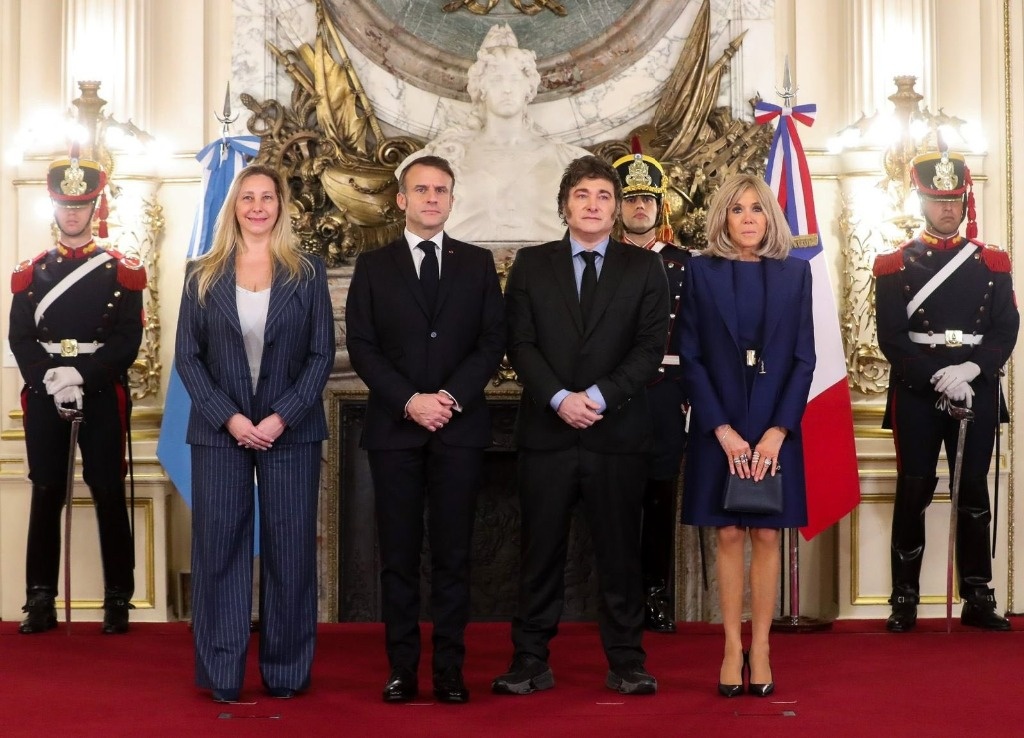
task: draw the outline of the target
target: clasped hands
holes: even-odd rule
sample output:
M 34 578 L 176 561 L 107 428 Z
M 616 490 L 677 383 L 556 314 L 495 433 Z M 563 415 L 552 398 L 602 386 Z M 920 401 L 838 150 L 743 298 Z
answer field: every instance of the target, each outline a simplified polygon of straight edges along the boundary
M 715 428 L 715 434 L 726 455 L 730 473 L 746 478 L 752 477 L 755 482 L 762 480 L 769 472 L 773 477 L 778 471 L 778 455 L 785 437 L 785 431 L 778 427 L 771 427 L 766 431 L 751 453 L 750 444 L 727 424 Z
M 935 391 L 946 396 L 950 401 L 964 403 L 967 408 L 971 408 L 974 391 L 970 384 L 980 373 L 980 368 L 976 363 L 968 361 L 960 364 L 950 365 L 939 370 L 931 376 L 930 381 Z
M 443 392 L 416 394 L 410 399 L 406 407 L 406 415 L 415 422 L 424 428 L 432 432 L 436 432 L 446 425 L 452 418 L 455 401 L 451 396 Z
M 226 423 L 227 429 L 236 440 L 239 446 L 259 451 L 269 450 L 277 439 L 283 432 L 286 426 L 283 420 L 279 414 L 273 413 L 254 425 L 247 417 L 240 413 L 236 413 Z
M 58 411 L 63 410 L 65 405 L 73 404 L 80 411 L 83 407 L 83 392 L 82 387 L 84 380 L 79 371 L 73 367 L 67 366 L 60 366 L 47 370 L 43 378 L 43 383 L 49 395 L 53 396 Z
M 588 428 L 604 417 L 596 411 L 600 408 L 600 403 L 593 400 L 584 392 L 575 392 L 565 396 L 559 405 L 557 413 L 562 420 L 572 428 L 580 430 Z

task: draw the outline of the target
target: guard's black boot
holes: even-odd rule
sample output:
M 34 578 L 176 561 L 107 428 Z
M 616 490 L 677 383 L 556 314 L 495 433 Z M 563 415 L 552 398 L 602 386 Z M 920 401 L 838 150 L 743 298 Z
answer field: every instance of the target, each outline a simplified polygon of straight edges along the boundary
M 891 632 L 898 633 L 908 632 L 916 625 L 917 615 L 917 606 L 919 599 L 917 593 L 907 592 L 898 592 L 894 591 L 888 602 L 892 607 L 892 611 L 886 622 L 886 629 Z
M 676 479 L 668 479 L 649 479 L 646 486 L 643 507 L 643 518 L 641 542 L 641 561 L 646 599 L 644 624 L 647 630 L 664 633 L 671 633 L 676 631 L 674 602 L 669 584 L 673 556 L 676 519 L 675 513 Z
M 987 480 L 983 475 L 962 478 L 958 499 L 956 547 L 956 558 L 960 593 L 965 602 L 960 621 L 968 626 L 997 631 L 1010 631 L 1010 623 L 996 612 L 994 592 L 989 586 L 992 576 L 991 560 L 989 544 L 991 516 Z
M 892 613 L 886 622 L 886 628 L 891 632 L 907 632 L 915 626 L 919 596 L 919 581 L 925 543 L 925 527 L 924 514 L 932 499 L 937 481 L 936 477 L 899 476 L 897 480 L 893 514 L 891 545 L 892 596 L 889 601 L 893 608 Z
M 134 608 L 128 598 L 119 594 L 108 594 L 104 598 L 104 617 L 102 627 L 102 634 L 122 634 L 127 632 L 129 628 L 129 610 Z
M 26 616 L 19 626 L 19 633 L 26 634 L 32 634 L 41 633 L 57 627 L 57 619 L 55 605 L 55 592 L 46 588 L 29 588 L 26 605 L 22 609 Z
M 675 632 L 676 627 L 671 599 L 668 595 L 667 585 L 663 582 L 646 588 L 645 623 L 646 629 L 657 632 L 668 633 Z
M 995 631 L 1008 631 L 1012 629 L 1008 620 L 996 613 L 996 601 L 994 595 L 994 590 L 986 588 L 973 591 L 965 595 L 965 602 L 961 616 L 961 623 L 968 626 Z

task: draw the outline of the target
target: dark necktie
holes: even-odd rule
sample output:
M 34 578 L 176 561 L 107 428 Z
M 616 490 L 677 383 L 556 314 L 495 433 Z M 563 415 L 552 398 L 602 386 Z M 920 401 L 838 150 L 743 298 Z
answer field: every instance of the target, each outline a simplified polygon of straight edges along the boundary
M 586 322 L 593 303 L 597 285 L 597 280 L 596 259 L 597 253 L 592 251 L 582 251 L 579 255 L 583 258 L 585 265 L 582 275 L 580 290 L 580 303 L 581 311 L 584 322 Z
M 437 294 L 439 282 L 439 267 L 435 244 L 431 241 L 422 241 L 418 246 L 423 252 L 424 256 L 420 266 L 420 280 L 428 305 L 433 308 Z

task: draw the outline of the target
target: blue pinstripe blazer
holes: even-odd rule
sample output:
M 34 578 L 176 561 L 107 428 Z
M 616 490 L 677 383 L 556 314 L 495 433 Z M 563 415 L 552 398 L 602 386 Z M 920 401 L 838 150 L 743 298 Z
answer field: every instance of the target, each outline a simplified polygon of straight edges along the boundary
M 186 289 L 193 279 L 193 264 L 188 266 L 179 316 L 175 352 L 175 365 L 193 402 L 185 440 L 191 445 L 230 446 L 237 444 L 224 425 L 233 414 L 242 413 L 254 423 L 277 411 L 287 426 L 277 443 L 302 443 L 320 441 L 329 435 L 321 396 L 334 362 L 335 346 L 333 315 L 323 262 L 315 256 L 306 255 L 313 268 L 313 274 L 290 282 L 278 271 L 272 284 L 260 372 L 255 395 L 243 343 L 236 302 L 234 264 L 211 286 L 204 308 Z

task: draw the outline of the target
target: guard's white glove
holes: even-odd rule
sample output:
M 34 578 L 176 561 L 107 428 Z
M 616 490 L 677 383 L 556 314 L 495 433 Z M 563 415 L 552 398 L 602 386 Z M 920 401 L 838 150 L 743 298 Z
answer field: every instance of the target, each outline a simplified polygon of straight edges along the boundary
M 968 382 L 963 382 L 947 388 L 943 393 L 950 401 L 964 404 L 969 410 L 972 406 L 972 400 L 975 392 Z
M 53 396 L 55 404 L 59 410 L 64 409 L 64 406 L 74 404 L 78 410 L 82 410 L 83 406 L 83 393 L 81 387 L 76 385 L 72 385 L 56 391 Z
M 976 363 L 968 361 L 963 363 L 944 367 L 933 374 L 930 380 L 936 392 L 945 393 L 947 389 L 955 385 L 972 381 L 980 374 L 980 368 Z
M 61 390 L 71 386 L 76 386 L 80 387 L 84 384 L 84 380 L 78 370 L 73 367 L 67 366 L 60 366 L 48 370 L 44 375 L 43 382 L 47 390 L 47 394 L 54 395 Z

